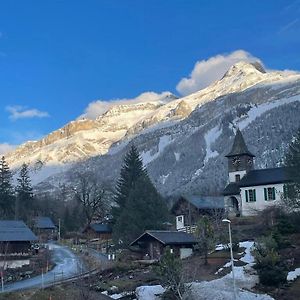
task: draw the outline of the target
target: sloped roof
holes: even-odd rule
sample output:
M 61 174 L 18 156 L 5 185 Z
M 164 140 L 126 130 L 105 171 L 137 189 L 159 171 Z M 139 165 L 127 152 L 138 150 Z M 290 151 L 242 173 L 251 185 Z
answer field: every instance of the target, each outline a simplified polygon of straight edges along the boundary
M 109 225 L 105 224 L 97 223 L 93 223 L 92 225 L 91 223 L 89 227 L 95 231 L 95 232 L 100 233 L 111 233 L 112 231 Z
M 47 217 L 37 217 L 35 220 L 35 227 L 41 229 L 55 229 L 56 227 L 53 222 L 51 218 Z
M 234 139 L 233 145 L 231 151 L 224 157 L 229 157 L 241 155 L 247 155 L 253 157 L 255 157 L 248 149 L 245 142 L 242 134 L 240 130 L 238 128 Z
M 238 184 L 236 183 L 229 183 L 225 188 L 223 191 L 223 195 L 225 196 L 230 195 L 236 195 L 240 194 L 240 189 Z
M 27 226 L 23 221 L 5 220 L 1 220 L 0 223 L 0 242 L 24 241 L 35 241 L 38 239 L 37 238 L 34 234 Z
M 190 244 L 190 245 L 198 243 L 194 236 L 184 232 L 174 231 L 170 231 L 154 230 L 152 231 L 147 231 L 145 232 L 133 242 L 131 243 L 131 247 L 132 246 L 136 245 L 139 241 L 143 241 L 146 238 L 150 236 L 158 241 L 162 244 L 167 246 L 168 245 L 178 245 L 182 244 L 185 245 Z
M 200 209 L 212 209 L 217 208 L 221 209 L 224 208 L 224 199 L 223 197 L 213 196 L 209 196 L 191 195 L 182 195 L 182 199 L 183 198 L 190 202 L 191 204 Z
M 292 181 L 292 179 L 288 172 L 286 167 L 281 167 L 277 168 L 261 169 L 256 170 L 252 170 L 247 173 L 240 181 L 238 184 L 241 187 L 256 186 L 261 185 L 272 184 L 290 182 Z

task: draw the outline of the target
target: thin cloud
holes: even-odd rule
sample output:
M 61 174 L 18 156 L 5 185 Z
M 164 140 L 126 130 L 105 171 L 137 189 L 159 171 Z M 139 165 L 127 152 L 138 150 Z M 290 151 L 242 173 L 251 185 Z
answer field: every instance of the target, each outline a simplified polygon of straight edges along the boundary
M 7 143 L 0 143 L 0 156 L 5 155 L 9 152 L 15 149 L 16 147 L 16 145 L 12 145 Z
M 48 112 L 42 111 L 39 110 L 34 108 L 32 109 L 27 109 L 27 108 L 23 106 L 19 106 L 15 105 L 17 106 L 7 106 L 6 109 L 10 114 L 9 118 L 14 121 L 19 119 L 30 118 L 40 118 L 49 117 L 49 116 Z
M 206 60 L 197 61 L 192 71 L 188 78 L 182 78 L 177 85 L 176 88 L 179 93 L 183 95 L 187 95 L 197 91 L 206 87 L 215 81 L 221 79 L 222 77 L 229 68 L 236 63 L 242 61 L 252 62 L 256 61 L 261 62 L 259 59 L 253 56 L 249 53 L 243 50 L 238 50 L 229 54 L 217 55 Z
M 171 93 L 169 92 L 156 93 L 154 92 L 145 92 L 134 98 L 130 99 L 126 98 L 121 99 L 105 100 L 100 100 L 94 101 L 88 104 L 88 105 L 84 112 L 79 118 L 95 119 L 100 116 L 104 114 L 107 111 L 113 106 L 118 105 L 133 104 L 147 102 L 151 102 L 162 101 L 166 99 L 167 97 L 171 95 Z
M 299 18 L 297 18 L 287 24 L 283 26 L 279 29 L 278 34 L 281 34 L 291 29 L 292 28 L 299 22 Z

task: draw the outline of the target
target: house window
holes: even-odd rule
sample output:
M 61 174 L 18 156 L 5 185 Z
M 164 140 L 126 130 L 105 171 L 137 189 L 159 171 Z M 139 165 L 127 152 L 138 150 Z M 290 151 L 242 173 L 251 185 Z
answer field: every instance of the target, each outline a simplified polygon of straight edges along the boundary
M 268 188 L 264 188 L 264 195 L 265 201 L 275 200 L 276 199 L 275 194 L 275 189 L 274 187 L 270 187 Z
M 183 217 L 182 216 L 178 216 L 177 218 L 178 222 L 183 222 Z
M 254 189 L 248 189 L 250 190 L 245 190 L 246 203 L 247 202 L 256 202 L 256 190 Z
M 240 181 L 240 175 L 238 174 L 236 175 L 235 176 L 235 181 L 238 182 Z

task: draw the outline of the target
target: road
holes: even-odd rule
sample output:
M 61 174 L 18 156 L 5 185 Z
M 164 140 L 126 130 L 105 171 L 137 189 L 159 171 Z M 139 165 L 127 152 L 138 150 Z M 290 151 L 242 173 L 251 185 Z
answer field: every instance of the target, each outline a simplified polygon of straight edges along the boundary
M 76 256 L 73 252 L 66 247 L 54 244 L 48 244 L 50 249 L 53 250 L 52 262 L 56 265 L 52 270 L 42 275 L 5 285 L 3 291 L 8 292 L 37 287 L 43 287 L 51 285 L 56 282 L 72 277 L 81 273 L 85 271 L 84 267 L 80 258 Z

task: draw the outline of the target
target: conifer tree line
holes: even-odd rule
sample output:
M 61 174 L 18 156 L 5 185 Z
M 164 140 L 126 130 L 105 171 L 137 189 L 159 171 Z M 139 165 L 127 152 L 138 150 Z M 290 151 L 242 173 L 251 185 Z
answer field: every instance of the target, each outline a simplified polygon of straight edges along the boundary
M 4 156 L 2 156 L 0 160 L 0 219 L 21 219 L 26 221 L 33 215 L 35 206 L 34 201 L 31 182 L 30 178 L 29 173 L 28 165 L 24 163 L 21 167 L 19 174 L 17 178 L 17 182 L 16 186 L 13 185 L 13 181 L 12 174 Z
M 299 128 L 293 139 L 290 144 L 285 158 L 285 165 L 290 178 L 293 178 L 293 182 L 289 183 L 286 187 L 286 195 L 285 200 L 287 204 L 291 209 L 295 209 L 298 211 L 300 207 L 300 128 Z
M 121 169 L 120 176 L 116 186 L 114 200 L 116 204 L 112 211 L 114 225 L 113 226 L 113 232 L 115 243 L 124 246 L 128 246 L 136 238 L 146 230 L 152 230 L 165 229 L 165 225 L 168 220 L 168 211 L 166 203 L 154 186 L 149 177 L 146 169 L 144 168 L 142 160 L 136 147 L 132 145 L 129 151 L 125 156 L 123 165 Z

